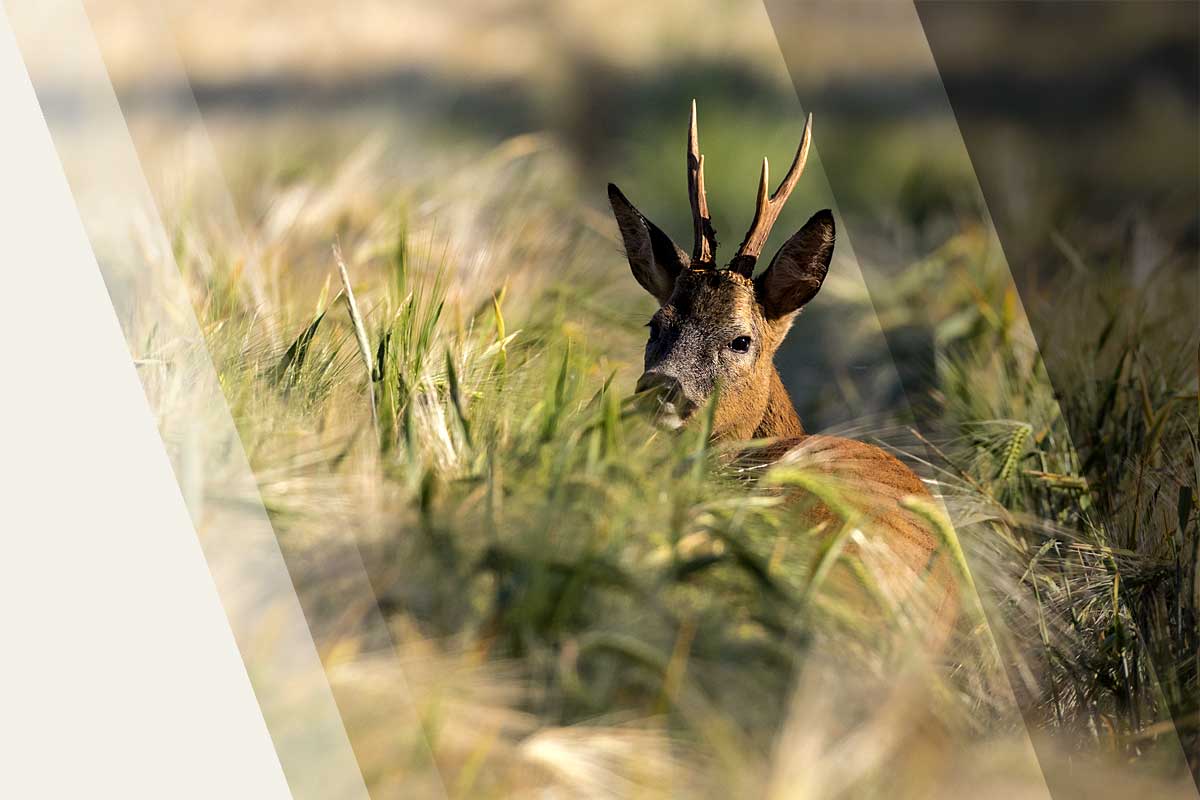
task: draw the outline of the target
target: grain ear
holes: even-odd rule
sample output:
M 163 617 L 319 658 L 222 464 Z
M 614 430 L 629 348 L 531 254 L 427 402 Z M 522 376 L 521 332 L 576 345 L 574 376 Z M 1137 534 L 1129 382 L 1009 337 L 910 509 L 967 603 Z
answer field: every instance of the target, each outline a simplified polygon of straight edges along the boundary
M 635 278 L 639 284 L 663 305 L 669 300 L 679 273 L 688 266 L 690 259 L 665 233 L 637 210 L 614 184 L 608 184 L 608 195 L 622 238 L 626 255 Z
M 780 248 L 768 268 L 755 282 L 758 299 L 769 319 L 778 319 L 799 310 L 817 294 L 828 272 L 833 252 L 835 236 L 834 218 L 831 211 L 827 209 L 818 212 Z

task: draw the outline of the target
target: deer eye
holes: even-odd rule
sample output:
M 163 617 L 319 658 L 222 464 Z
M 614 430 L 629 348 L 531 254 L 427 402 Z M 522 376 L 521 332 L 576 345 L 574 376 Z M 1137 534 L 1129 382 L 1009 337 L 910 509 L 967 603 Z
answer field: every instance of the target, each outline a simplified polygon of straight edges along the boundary
M 730 349 L 740 353 L 745 353 L 749 351 L 751 343 L 751 338 L 748 336 L 739 336 L 732 340 L 729 345 Z

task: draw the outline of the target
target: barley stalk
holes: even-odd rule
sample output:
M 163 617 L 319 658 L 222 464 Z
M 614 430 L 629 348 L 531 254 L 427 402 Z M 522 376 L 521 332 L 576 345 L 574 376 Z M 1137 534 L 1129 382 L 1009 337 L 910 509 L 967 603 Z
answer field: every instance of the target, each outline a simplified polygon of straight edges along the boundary
M 379 423 L 373 384 L 373 376 L 374 372 L 370 345 L 362 318 L 358 308 L 346 265 L 342 255 L 339 243 L 335 242 L 332 249 L 336 264 L 343 284 L 349 315 L 353 325 L 358 346 L 365 368 L 372 423 L 377 439 L 379 432 Z
M 1012 474 L 1022 454 L 1024 445 L 1032 431 L 1032 427 L 1027 423 L 1021 423 L 1015 427 L 1006 446 L 1002 466 L 998 478 L 1000 482 L 1006 482 Z

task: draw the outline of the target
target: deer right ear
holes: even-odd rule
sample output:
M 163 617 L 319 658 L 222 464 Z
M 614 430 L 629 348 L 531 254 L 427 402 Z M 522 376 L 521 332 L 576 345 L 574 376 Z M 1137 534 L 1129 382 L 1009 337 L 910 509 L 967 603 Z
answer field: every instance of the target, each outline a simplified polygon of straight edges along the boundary
M 638 283 L 659 301 L 660 305 L 666 305 L 672 293 L 677 275 L 690 264 L 690 258 L 664 232 L 646 218 L 635 208 L 615 185 L 610 183 L 608 187 L 608 196 L 623 240 L 625 252 L 634 276 Z
M 779 319 L 799 310 L 817 294 L 827 274 L 831 262 L 835 237 L 834 219 L 831 211 L 826 209 L 816 213 L 808 222 L 781 247 L 769 266 L 755 281 L 757 295 L 768 319 Z

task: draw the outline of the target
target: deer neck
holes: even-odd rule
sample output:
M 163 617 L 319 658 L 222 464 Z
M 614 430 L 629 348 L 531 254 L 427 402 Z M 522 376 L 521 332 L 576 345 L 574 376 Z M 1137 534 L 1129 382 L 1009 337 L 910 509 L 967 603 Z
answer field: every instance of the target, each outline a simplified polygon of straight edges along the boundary
M 768 401 L 761 420 L 754 432 L 753 438 L 789 438 L 806 435 L 798 415 L 777 370 L 772 366 L 769 380 Z

